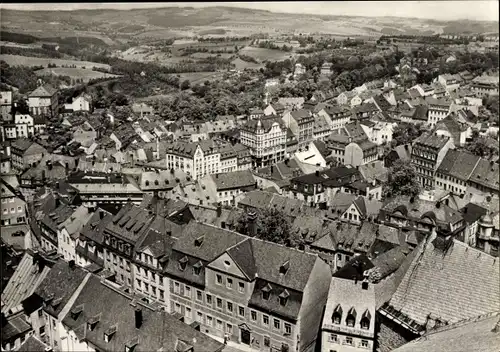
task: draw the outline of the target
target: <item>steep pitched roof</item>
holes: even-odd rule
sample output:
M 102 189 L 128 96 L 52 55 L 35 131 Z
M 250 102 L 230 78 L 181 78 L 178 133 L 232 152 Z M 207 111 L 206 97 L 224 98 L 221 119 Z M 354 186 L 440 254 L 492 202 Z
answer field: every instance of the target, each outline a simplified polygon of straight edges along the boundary
M 123 351 L 126 345 L 132 343 L 137 346 L 133 350 L 138 352 L 159 351 L 179 351 L 178 346 L 191 347 L 196 351 L 218 352 L 222 350 L 223 345 L 202 333 L 197 331 L 175 317 L 161 310 L 136 302 L 129 296 L 122 293 L 110 285 L 101 282 L 99 277 L 92 275 L 79 294 L 67 315 L 63 318 L 63 324 L 75 332 L 77 336 L 102 350 L 117 351 Z M 140 327 L 136 329 L 135 314 L 135 308 L 141 309 L 142 321 Z M 88 329 L 87 322 L 97 316 L 98 320 L 93 330 Z M 112 332 L 108 342 L 104 340 L 104 334 Z M 73 314 L 72 311 L 76 311 L 77 306 L 81 312 Z
M 57 94 L 57 90 L 51 86 L 47 84 L 38 87 L 30 93 L 29 92 L 29 97 L 52 97 L 56 92 Z
M 500 345 L 500 333 L 498 330 L 498 325 L 500 317 L 498 312 L 491 314 L 487 314 L 469 318 L 451 325 L 446 326 L 432 330 L 425 334 L 421 337 L 393 350 L 395 352 L 432 352 L 436 351 L 443 352 L 467 352 L 471 351 L 480 352 L 497 352 Z
M 453 240 L 447 250 L 442 250 L 432 238 L 419 249 L 419 253 L 414 260 L 398 288 L 389 302 L 392 307 L 420 325 L 425 326 L 429 313 L 448 323 L 453 323 L 482 314 L 498 311 L 498 303 L 500 299 L 500 288 L 498 259 L 473 248 L 457 240 Z
M 444 174 L 449 175 L 463 181 L 467 181 L 470 177 L 480 160 L 480 157 L 467 152 L 450 149 L 445 156 L 437 171 Z

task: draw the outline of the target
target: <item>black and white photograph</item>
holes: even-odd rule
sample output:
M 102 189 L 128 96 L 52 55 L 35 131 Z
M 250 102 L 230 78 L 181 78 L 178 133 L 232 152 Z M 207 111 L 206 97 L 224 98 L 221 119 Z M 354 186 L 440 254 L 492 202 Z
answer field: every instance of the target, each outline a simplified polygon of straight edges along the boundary
M 500 352 L 499 0 L 400 1 L 96 2 L 0 3 L 0 12 L 1 352 Z

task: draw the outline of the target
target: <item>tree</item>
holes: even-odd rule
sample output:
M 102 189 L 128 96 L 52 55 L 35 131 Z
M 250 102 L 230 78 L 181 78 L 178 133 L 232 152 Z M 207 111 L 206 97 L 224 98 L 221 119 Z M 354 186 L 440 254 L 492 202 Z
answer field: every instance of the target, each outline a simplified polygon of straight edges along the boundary
M 181 87 L 179 87 L 183 90 L 189 89 L 190 87 L 190 82 L 189 80 L 185 80 L 181 83 Z
M 476 137 L 473 133 L 472 142 L 466 145 L 466 149 L 473 154 L 478 156 L 487 158 L 494 155 L 498 155 L 499 150 L 495 140 L 491 142 L 493 143 L 488 143 L 487 138 L 479 137 L 477 132 Z
M 393 141 L 395 141 L 396 145 L 403 145 L 409 143 L 420 136 L 423 132 L 422 125 L 417 125 L 404 123 L 400 123 L 393 129 Z
M 291 246 L 295 245 L 295 240 L 291 234 L 291 223 L 290 218 L 280 211 L 275 209 L 256 211 L 255 227 L 256 225 L 256 237 L 260 239 L 284 245 Z M 245 213 L 237 220 L 236 231 L 246 235 L 251 235 L 250 227 L 251 221 L 249 217 L 249 214 Z
M 413 197 L 417 196 L 420 193 L 421 187 L 417 179 L 417 174 L 416 169 L 412 166 L 410 161 L 397 160 L 390 169 L 388 175 L 388 181 L 384 188 L 384 193 L 386 197 L 390 197 L 400 195 L 405 195 Z

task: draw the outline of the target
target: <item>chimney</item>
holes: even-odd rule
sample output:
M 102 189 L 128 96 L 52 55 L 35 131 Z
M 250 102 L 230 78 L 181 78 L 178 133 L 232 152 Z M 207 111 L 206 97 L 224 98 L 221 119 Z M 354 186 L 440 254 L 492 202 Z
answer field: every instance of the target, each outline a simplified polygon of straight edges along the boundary
M 74 268 L 75 264 L 75 261 L 74 260 L 70 260 L 68 263 L 70 268 Z
M 221 228 L 224 229 L 226 228 L 226 224 L 225 221 L 222 221 L 221 224 Z
M 218 218 L 220 218 L 222 214 L 222 204 L 220 201 L 217 205 L 216 213 Z
M 257 232 L 257 228 L 256 219 L 257 215 L 255 211 L 250 211 L 248 214 L 248 235 L 252 237 L 256 236 Z
M 319 170 L 316 170 L 315 174 L 317 178 L 318 176 L 319 178 Z
M 141 327 L 143 321 L 142 310 L 140 307 L 136 307 L 138 308 L 135 308 L 135 328 L 138 329 Z
M 104 213 L 101 209 L 99 212 L 99 218 L 102 220 L 104 217 Z

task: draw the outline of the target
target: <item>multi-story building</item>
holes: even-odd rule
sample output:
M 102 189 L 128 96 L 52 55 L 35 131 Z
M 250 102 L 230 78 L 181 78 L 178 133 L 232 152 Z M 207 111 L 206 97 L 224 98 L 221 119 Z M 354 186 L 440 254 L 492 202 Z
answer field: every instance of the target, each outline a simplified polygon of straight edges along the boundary
M 2 132 L 6 139 L 28 138 L 42 133 L 46 130 L 46 124 L 45 120 L 43 116 L 37 116 L 33 117 L 28 114 L 22 114 L 16 113 L 14 117 L 13 123 L 8 124 L 4 124 L 0 127 L 4 131 Z
M 54 88 L 49 85 L 42 85 L 37 88 L 28 95 L 28 103 L 30 114 L 34 116 L 43 115 L 50 117 L 57 116 L 58 112 L 58 91 Z
M 21 171 L 34 165 L 43 158 L 44 155 L 48 154 L 47 150 L 37 143 L 27 139 L 18 139 L 11 143 L 11 157 L 12 167 L 17 170 Z
M 450 149 L 446 154 L 436 172 L 436 176 L 435 183 L 436 187 L 461 195 L 466 193 L 469 180 L 474 170 L 478 164 L 481 158 L 477 156 L 467 152 Z
M 64 221 L 57 226 L 58 248 L 58 253 L 60 253 L 66 261 L 74 260 L 76 263 L 76 243 L 78 240 L 82 229 L 91 218 L 93 214 L 93 209 L 85 206 L 81 206 L 73 210 L 75 211 Z
M 363 129 L 371 142 L 375 143 L 377 145 L 390 144 L 392 140 L 393 130 L 396 125 L 395 123 L 386 122 L 382 121 L 373 122 L 361 122 L 360 124 Z
M 22 197 L 6 182 L 2 179 L 0 182 L 1 186 L 1 193 L 0 197 L 1 201 L 1 226 L 18 225 L 27 223 L 26 210 L 26 203 Z
M 433 98 L 426 99 L 428 106 L 428 123 L 431 127 L 435 127 L 436 124 L 448 116 L 450 112 L 451 103 L 447 101 Z
M 321 351 L 324 352 L 336 351 L 340 352 L 369 351 L 374 351 L 375 339 L 375 316 L 376 310 L 375 285 L 368 281 L 361 270 L 358 271 L 354 268 L 345 267 L 333 275 L 328 296 L 329 298 L 326 306 L 321 329 Z
M 257 182 L 249 170 L 241 171 L 223 173 L 207 176 L 199 182 L 207 187 L 212 189 L 216 195 L 216 199 L 214 201 L 223 205 L 232 206 L 236 206 L 236 197 L 249 191 L 255 190 L 257 186 Z
M 499 257 L 500 233 L 500 218 L 498 212 L 494 215 L 488 210 L 486 214 L 481 217 L 478 223 L 478 230 L 476 238 L 476 242 L 477 248 L 495 257 Z
M 143 193 L 132 177 L 125 175 L 116 173 L 76 171 L 70 174 L 67 179 L 67 182 L 78 191 L 84 205 L 93 206 L 95 207 L 101 204 L 124 204 L 131 201 L 137 204 L 142 201 Z
M 454 147 L 452 140 L 448 137 L 429 133 L 425 133 L 415 140 L 412 147 L 411 157 L 411 161 L 417 172 L 417 181 L 424 187 L 434 189 L 434 180 L 436 171 L 440 165 L 449 149 L 453 149 Z
M 287 130 L 280 118 L 266 118 L 264 119 L 250 120 L 242 127 L 240 133 L 241 143 L 250 149 L 250 154 L 252 157 L 252 163 L 254 167 L 261 167 L 277 163 L 285 159 L 286 139 Z
M 290 351 L 312 351 L 315 345 L 320 323 L 319 317 L 326 302 L 331 275 L 329 266 L 315 255 L 241 235 L 234 232 L 191 221 L 173 246 L 166 268 L 170 283 L 170 310 L 183 315 L 185 323 L 198 322 L 202 332 L 220 338 L 224 336 L 233 342 L 255 349 Z
M 329 106 L 324 108 L 318 112 L 318 116 L 319 115 L 329 116 L 329 121 L 331 121 L 330 130 L 337 130 L 345 127 L 345 125 L 349 123 L 352 115 L 350 109 L 343 107 L 333 106 Z
M 72 102 L 69 104 L 65 104 L 65 108 L 66 110 L 90 112 L 92 109 L 92 98 L 89 94 L 83 93 L 78 96 L 73 98 L 72 97 Z
M 438 82 L 444 86 L 448 91 L 457 89 L 460 87 L 461 79 L 460 75 L 444 74 L 438 76 L 437 81 Z
M 12 92 L 10 91 L 4 91 L 0 92 L 0 112 L 1 120 L 4 121 L 12 121 Z
M 486 195 L 500 195 L 499 174 L 499 164 L 485 159 L 481 158 L 476 166 L 469 179 L 468 184 L 469 186 L 477 191 Z
M 303 109 L 299 109 L 301 110 L 288 111 L 283 115 L 283 119 L 285 126 L 291 130 L 293 134 L 297 137 L 299 149 L 309 143 L 313 139 L 314 125 L 314 117 L 310 110 Z
M 221 145 L 212 140 L 202 140 L 195 143 L 180 141 L 175 142 L 172 146 L 168 147 L 166 151 L 166 167 L 170 169 L 180 169 L 189 175 L 194 179 L 198 179 L 206 175 L 220 173 L 223 166 L 225 170 L 231 169 L 237 167 L 237 155 L 233 153 L 227 155 L 221 156 Z

